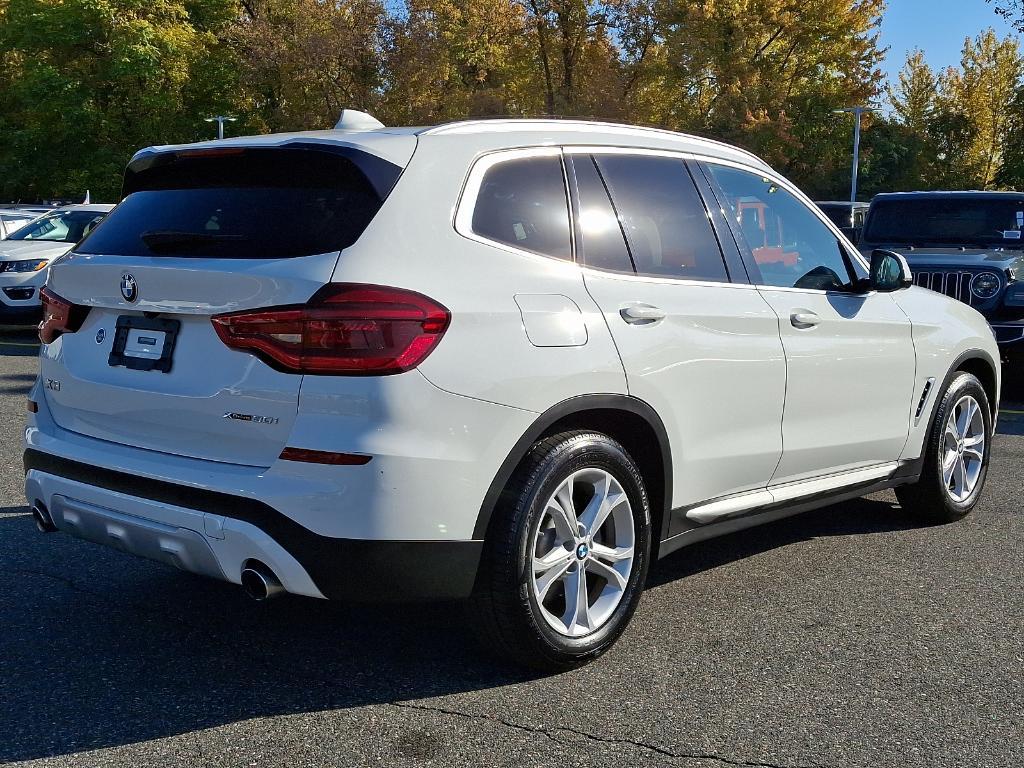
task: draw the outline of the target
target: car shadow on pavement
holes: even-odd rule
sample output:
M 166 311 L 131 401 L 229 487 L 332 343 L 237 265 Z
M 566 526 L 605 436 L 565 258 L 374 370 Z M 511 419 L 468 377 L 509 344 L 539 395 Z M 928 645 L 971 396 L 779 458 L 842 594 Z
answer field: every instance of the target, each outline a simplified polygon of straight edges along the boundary
M 61 755 L 166 737 L 253 718 L 381 704 L 510 685 L 536 676 L 506 667 L 480 651 L 468 630 L 467 610 L 458 604 L 354 605 L 291 597 L 260 604 L 251 603 L 236 586 L 199 578 L 63 535 L 38 534 L 25 508 L 0 508 L 0 536 L 6 565 L 0 572 L 0 715 L 3 723 L 0 763 Z M 913 526 L 894 504 L 867 498 L 702 543 L 654 565 L 650 583 L 660 584 L 810 537 L 870 534 Z
M 852 500 L 694 544 L 668 556 L 652 565 L 648 580 L 648 587 L 657 586 L 795 543 L 823 537 L 878 534 L 923 527 L 921 523 L 905 513 L 895 500 L 872 497 Z
M 35 374 L 4 374 L 0 376 L 0 394 L 27 395 L 36 379 Z

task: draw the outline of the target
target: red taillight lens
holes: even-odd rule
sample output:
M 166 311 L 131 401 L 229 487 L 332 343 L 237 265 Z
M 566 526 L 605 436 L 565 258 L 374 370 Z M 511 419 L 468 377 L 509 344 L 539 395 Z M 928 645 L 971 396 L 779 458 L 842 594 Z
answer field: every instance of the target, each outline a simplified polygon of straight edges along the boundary
M 64 332 L 76 332 L 82 325 L 89 311 L 88 307 L 73 304 L 44 286 L 39 293 L 43 311 L 43 319 L 38 328 L 38 335 L 42 343 L 47 344 L 51 343 Z
M 421 294 L 405 290 L 372 285 L 338 284 L 323 287 L 305 306 L 281 307 L 219 315 L 212 318 L 213 325 L 222 341 L 232 349 L 251 351 L 273 367 L 286 372 L 345 375 L 384 375 L 407 371 L 419 365 L 437 345 L 449 325 L 450 315 L 447 309 Z

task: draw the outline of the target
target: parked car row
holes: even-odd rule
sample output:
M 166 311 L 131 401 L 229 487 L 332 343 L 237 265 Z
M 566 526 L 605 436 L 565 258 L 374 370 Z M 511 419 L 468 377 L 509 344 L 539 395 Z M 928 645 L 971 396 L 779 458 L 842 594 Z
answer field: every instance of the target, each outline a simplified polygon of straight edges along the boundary
M 347 113 L 335 131 L 249 137 L 141 150 L 126 169 L 123 201 L 93 231 L 102 209 L 68 209 L 41 221 L 65 232 L 45 284 L 39 379 L 31 391 L 24 453 L 26 496 L 41 531 L 60 531 L 241 585 L 257 600 L 283 593 L 345 599 L 470 598 L 472 623 L 491 648 L 534 666 L 555 670 L 581 664 L 604 652 L 626 627 L 641 597 L 650 560 L 711 537 L 884 488 L 895 488 L 904 508 L 932 522 L 957 520 L 972 511 L 984 487 L 1000 390 L 998 347 L 985 319 L 963 300 L 914 285 L 904 243 L 863 255 L 807 197 L 755 155 L 721 143 L 666 131 L 570 120 L 469 121 L 426 128 L 386 128 L 367 115 Z
M 42 318 L 41 290 L 46 281 L 49 266 L 57 258 L 67 252 L 87 235 L 114 206 L 93 204 L 64 206 L 23 220 L 22 225 L 0 242 L 0 325 L 37 324 Z M 0 219 L 16 214 L 0 211 Z

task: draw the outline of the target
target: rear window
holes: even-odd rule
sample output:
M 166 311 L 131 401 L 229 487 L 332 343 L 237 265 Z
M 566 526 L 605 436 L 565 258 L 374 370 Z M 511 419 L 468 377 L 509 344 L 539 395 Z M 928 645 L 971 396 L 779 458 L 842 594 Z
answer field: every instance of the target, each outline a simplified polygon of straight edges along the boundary
M 1024 198 L 1001 197 L 995 198 L 931 197 L 931 198 L 876 200 L 872 205 L 864 237 L 864 241 L 897 245 L 938 245 L 991 247 L 995 246 L 1019 248 L 1024 247 L 1021 233 L 1024 228 Z
M 125 199 L 76 250 L 81 253 L 150 256 L 271 259 L 304 256 L 340 250 L 353 244 L 373 219 L 400 173 L 401 168 L 362 151 L 339 148 L 340 152 L 289 148 L 257 149 L 226 148 L 144 156 L 130 166 L 125 178 Z

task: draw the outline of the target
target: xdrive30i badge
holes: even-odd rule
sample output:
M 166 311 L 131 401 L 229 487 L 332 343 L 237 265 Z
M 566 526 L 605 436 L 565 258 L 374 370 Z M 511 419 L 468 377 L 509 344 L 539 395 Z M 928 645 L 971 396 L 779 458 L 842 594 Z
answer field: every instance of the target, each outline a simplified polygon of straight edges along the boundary
M 124 299 L 129 302 L 134 303 L 138 297 L 138 288 L 136 280 L 133 275 L 129 273 L 125 273 L 122 277 L 121 282 L 121 292 Z
M 270 425 L 279 423 L 279 418 L 266 416 L 230 412 L 224 414 L 223 418 L 238 421 L 250 422 Z

